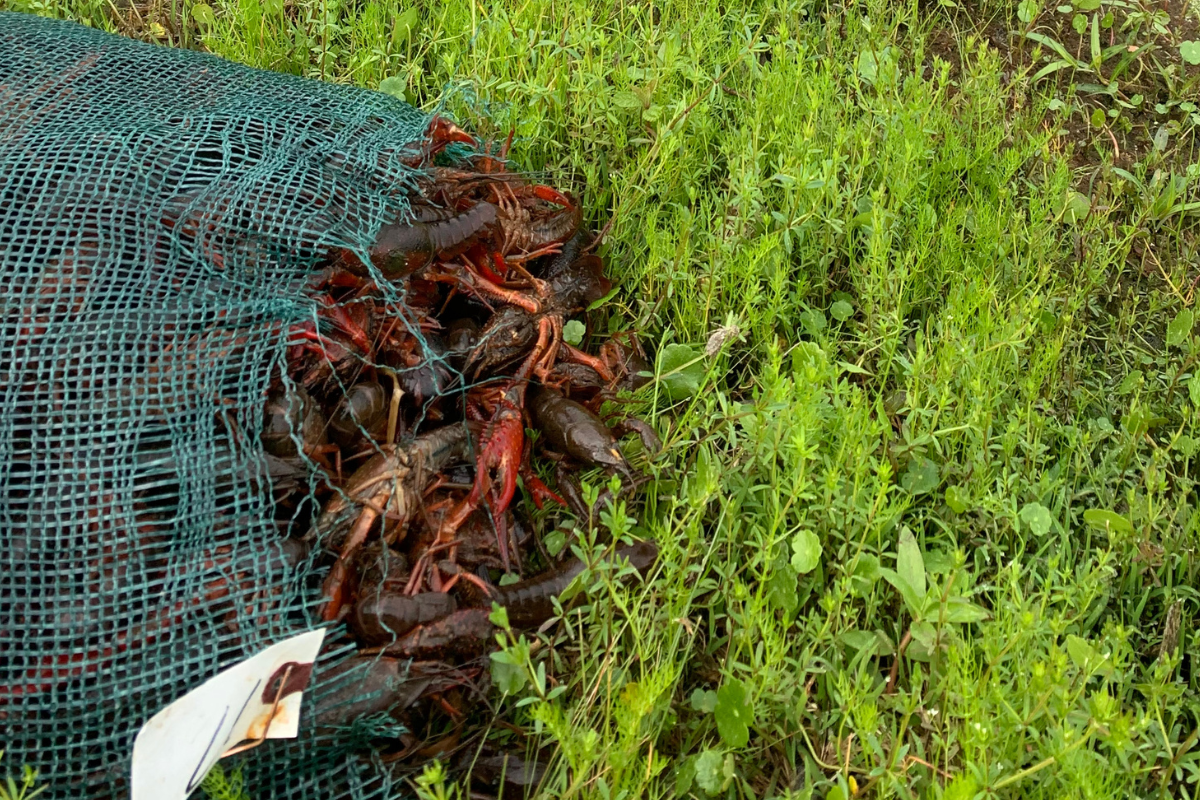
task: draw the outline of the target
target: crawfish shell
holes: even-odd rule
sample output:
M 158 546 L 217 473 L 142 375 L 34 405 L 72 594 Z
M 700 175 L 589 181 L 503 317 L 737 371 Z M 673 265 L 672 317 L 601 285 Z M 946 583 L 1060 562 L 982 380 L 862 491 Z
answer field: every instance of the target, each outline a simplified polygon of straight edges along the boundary
M 390 397 L 382 385 L 372 380 L 356 384 L 349 389 L 336 406 L 330 416 L 329 423 L 329 431 L 332 438 L 340 445 L 347 446 L 357 440 L 364 430 L 371 436 L 387 421 Z
M 287 390 L 277 389 L 270 392 L 264 411 L 264 426 L 260 437 L 265 450 L 272 455 L 282 458 L 295 458 L 299 453 L 293 435 L 297 435 L 308 446 L 317 446 L 325 444 L 325 419 L 318 405 L 303 387 L 295 386 Z
M 425 625 L 453 614 L 457 609 L 457 602 L 451 594 L 439 592 L 429 592 L 411 596 L 400 594 L 367 594 L 355 605 L 351 618 L 351 624 L 360 643 L 369 644 L 388 644 L 421 625 Z

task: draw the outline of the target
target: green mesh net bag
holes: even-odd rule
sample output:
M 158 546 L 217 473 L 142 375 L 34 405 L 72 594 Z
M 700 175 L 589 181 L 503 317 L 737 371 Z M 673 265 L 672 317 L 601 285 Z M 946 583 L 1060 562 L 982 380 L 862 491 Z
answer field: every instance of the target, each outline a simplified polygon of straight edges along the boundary
M 258 435 L 268 383 L 279 373 L 296 324 L 316 320 L 316 305 L 304 280 L 332 246 L 365 255 L 383 223 L 404 219 L 415 174 L 402 160 L 430 122 L 424 114 L 384 94 L 249 69 L 203 54 L 145 45 L 69 23 L 0 12 L 0 609 L 0 742 L 8 765 L 38 767 L 51 797 L 127 797 L 131 747 L 139 727 L 161 708 L 217 673 L 279 640 L 320 626 L 308 564 L 288 557 L 272 513 L 271 478 Z M 320 738 L 305 717 L 298 739 L 270 741 L 244 759 L 248 788 L 255 799 L 394 796 L 397 782 L 347 735 Z M 306 708 L 338 689 L 321 678 L 346 652 L 325 652 L 305 697 Z

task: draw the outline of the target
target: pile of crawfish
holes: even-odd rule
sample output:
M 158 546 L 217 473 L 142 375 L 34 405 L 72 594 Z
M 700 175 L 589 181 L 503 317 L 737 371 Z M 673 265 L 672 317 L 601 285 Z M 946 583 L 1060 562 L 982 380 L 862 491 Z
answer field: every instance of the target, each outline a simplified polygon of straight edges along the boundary
M 361 652 L 341 670 L 370 665 L 365 681 L 348 686 L 343 704 L 321 710 L 320 721 L 334 726 L 375 710 L 410 714 L 421 699 L 452 718 L 461 716 L 468 694 L 487 678 L 484 655 L 495 639 L 491 604 L 502 605 L 515 628 L 535 628 L 553 615 L 553 600 L 584 567 L 577 560 L 553 565 L 549 571 L 500 586 L 503 573 L 521 574 L 534 548 L 550 561 L 513 504 L 519 480 L 537 509 L 558 502 L 586 520 L 593 517 L 571 472 L 596 465 L 622 475 L 628 488 L 640 483 L 618 445 L 618 436 L 635 432 L 650 454 L 661 445 L 647 424 L 625 417 L 609 425 L 598 415 L 605 402 L 648 381 L 646 358 L 635 336 L 612 337 L 593 356 L 564 342 L 564 323 L 579 317 L 611 290 L 575 199 L 504 168 L 508 142 L 496 156 L 450 122 L 436 117 L 412 162 L 424 176 L 405 221 L 382 227 L 366 264 L 349 251 L 336 250 L 309 284 L 321 307 L 316 322 L 293 328 L 285 375 L 270 388 L 261 439 L 269 458 L 278 521 L 324 564 L 321 617 L 331 623 L 345 622 Z M 658 551 L 649 543 L 616 549 L 640 572 L 650 567 Z M 452 167 L 436 166 L 437 155 L 453 143 L 467 144 L 475 153 Z M 533 470 L 535 451 L 557 462 L 554 492 Z M 315 463 L 320 476 L 315 492 L 303 478 Z M 405 687 L 360 700 L 385 685 Z

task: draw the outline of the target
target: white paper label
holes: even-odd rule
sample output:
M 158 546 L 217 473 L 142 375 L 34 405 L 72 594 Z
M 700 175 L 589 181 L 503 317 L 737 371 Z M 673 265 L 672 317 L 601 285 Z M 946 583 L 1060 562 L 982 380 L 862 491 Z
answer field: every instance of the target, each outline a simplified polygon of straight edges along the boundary
M 307 685 L 324 637 L 324 628 L 287 639 L 224 671 L 157 713 L 139 732 L 133 747 L 131 800 L 184 800 L 198 787 L 214 764 L 230 749 L 246 741 L 267 738 L 294 738 L 297 734 L 303 690 Z

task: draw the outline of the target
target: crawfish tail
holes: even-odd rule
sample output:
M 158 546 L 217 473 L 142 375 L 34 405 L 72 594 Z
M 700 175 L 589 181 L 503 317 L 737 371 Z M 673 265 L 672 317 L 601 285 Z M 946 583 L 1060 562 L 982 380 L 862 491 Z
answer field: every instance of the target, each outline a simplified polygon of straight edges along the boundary
M 494 627 L 488 619 L 489 615 L 485 609 L 473 608 L 459 611 L 415 629 L 386 647 L 383 652 L 387 656 L 425 660 L 453 658 L 474 658 L 484 650 L 492 638 Z
M 506 608 L 510 624 L 515 627 L 536 627 L 554 615 L 553 598 L 561 594 L 584 569 L 586 565 L 578 559 L 573 559 L 561 567 L 530 579 L 497 589 L 496 603 Z M 652 542 L 641 542 L 634 545 L 616 548 L 616 556 L 628 559 L 637 571 L 643 575 L 651 568 L 657 559 L 658 547 Z
M 460 214 L 449 216 L 437 209 L 420 209 L 411 221 L 386 225 L 380 230 L 370 254 L 373 262 L 390 277 L 402 276 L 419 269 L 433 254 L 456 255 L 455 249 L 466 243 L 497 220 L 497 208 L 489 202 L 480 202 Z
M 429 240 L 435 252 L 441 253 L 450 251 L 467 242 L 488 226 L 496 222 L 497 216 L 497 206 L 483 200 L 455 217 L 428 225 Z
M 481 426 L 469 423 L 454 425 L 446 425 L 428 433 L 418 436 L 410 451 L 419 457 L 425 470 L 430 471 L 440 471 L 454 462 L 466 458 L 468 451 L 468 439 L 479 434 Z

